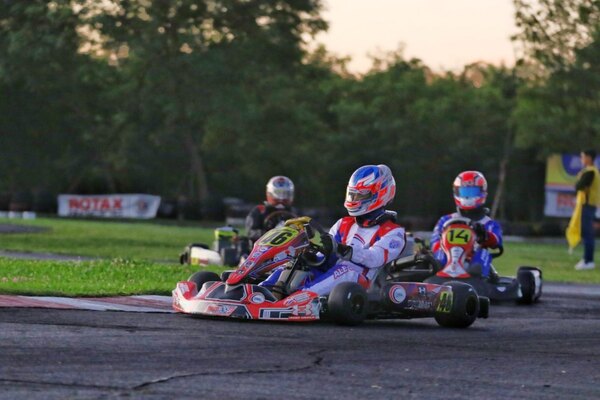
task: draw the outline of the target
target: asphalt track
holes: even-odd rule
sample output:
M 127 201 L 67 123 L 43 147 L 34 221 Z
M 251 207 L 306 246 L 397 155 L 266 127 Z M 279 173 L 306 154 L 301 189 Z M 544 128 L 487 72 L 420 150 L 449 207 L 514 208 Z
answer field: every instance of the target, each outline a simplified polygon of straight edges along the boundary
M 507 305 L 492 307 L 490 319 L 478 321 L 467 330 L 439 328 L 433 320 L 371 321 L 359 327 L 350 328 L 324 324 L 287 324 L 198 319 L 178 314 L 12 308 L 0 308 L 0 399 L 381 399 L 421 398 L 436 399 L 474 398 L 513 399 L 600 399 L 600 299 L 593 296 L 573 296 L 566 293 L 544 297 L 542 302 L 532 307 Z

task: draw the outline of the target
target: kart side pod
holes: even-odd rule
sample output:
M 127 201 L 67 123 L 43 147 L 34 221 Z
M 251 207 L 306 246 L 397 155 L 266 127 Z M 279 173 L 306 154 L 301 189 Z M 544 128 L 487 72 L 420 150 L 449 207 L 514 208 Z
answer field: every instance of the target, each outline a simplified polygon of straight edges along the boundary
M 429 317 L 433 316 L 440 325 L 451 327 L 466 327 L 472 324 L 476 318 L 487 318 L 489 310 L 489 300 L 485 297 L 480 297 L 470 285 L 460 282 L 453 281 L 443 285 L 424 283 L 393 282 L 382 287 L 385 306 L 391 311 L 400 313 L 410 317 Z

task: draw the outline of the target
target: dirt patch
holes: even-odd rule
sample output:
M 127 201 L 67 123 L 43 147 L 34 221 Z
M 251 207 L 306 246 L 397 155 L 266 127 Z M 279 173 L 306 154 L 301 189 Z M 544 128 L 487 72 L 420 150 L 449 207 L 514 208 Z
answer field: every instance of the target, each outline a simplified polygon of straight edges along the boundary
M 31 233 L 38 233 L 45 232 L 50 230 L 50 228 L 45 227 L 31 226 L 11 224 L 0 224 L 0 234 L 8 234 Z

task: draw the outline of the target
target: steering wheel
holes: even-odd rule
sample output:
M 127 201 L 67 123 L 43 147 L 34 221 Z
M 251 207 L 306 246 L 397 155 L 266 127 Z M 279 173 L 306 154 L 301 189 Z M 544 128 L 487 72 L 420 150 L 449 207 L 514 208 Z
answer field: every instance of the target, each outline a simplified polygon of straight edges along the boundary
M 267 231 L 272 229 L 276 227 L 279 223 L 288 219 L 295 218 L 296 216 L 295 214 L 287 210 L 277 210 L 268 215 L 264 220 L 263 225 Z
M 443 225 L 442 230 L 446 228 L 448 226 L 452 224 L 459 223 L 465 224 L 470 226 L 472 221 L 471 219 L 464 217 L 453 217 L 446 221 Z

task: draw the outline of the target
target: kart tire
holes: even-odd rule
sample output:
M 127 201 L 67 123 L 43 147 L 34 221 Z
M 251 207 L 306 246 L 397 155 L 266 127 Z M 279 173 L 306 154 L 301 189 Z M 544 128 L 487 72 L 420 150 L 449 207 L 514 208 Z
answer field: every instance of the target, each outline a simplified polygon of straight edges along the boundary
M 479 307 L 480 305 L 479 311 L 478 318 L 488 318 L 489 314 L 490 303 L 490 299 L 487 297 L 483 296 L 479 296 Z
M 187 245 L 184 250 L 179 256 L 179 261 L 181 265 L 190 264 L 190 258 L 189 258 L 192 247 L 198 247 L 206 249 L 208 249 L 208 245 L 201 243 L 192 243 L 188 245 Z
M 327 305 L 327 316 L 334 322 L 341 325 L 353 326 L 361 323 L 366 318 L 367 312 L 367 294 L 364 288 L 358 284 L 353 282 L 342 282 L 333 288 L 328 298 Z
M 480 300 L 474 288 L 470 285 L 462 282 L 455 281 L 451 281 L 443 285 L 452 287 L 453 296 L 452 297 L 453 300 L 451 309 L 449 313 L 435 312 L 435 321 L 441 326 L 455 328 L 467 328 L 475 321 L 480 313 Z
M 227 280 L 232 272 L 236 271 L 234 270 L 225 270 L 227 271 L 223 271 L 220 276 L 220 280 L 224 282 L 227 281 Z
M 205 282 L 209 282 L 216 281 L 220 281 L 219 277 L 216 273 L 208 271 L 200 271 L 191 275 L 187 280 L 195 283 L 198 291 L 200 291 Z
M 184 265 L 189 263 L 189 251 L 186 249 L 185 251 L 181 253 L 179 257 L 179 261 L 181 265 Z
M 535 296 L 535 278 L 532 272 L 528 270 L 525 270 L 520 268 L 517 273 L 517 280 L 520 286 L 522 295 L 521 298 L 517 299 L 517 304 L 529 305 L 534 303 L 536 299 Z

